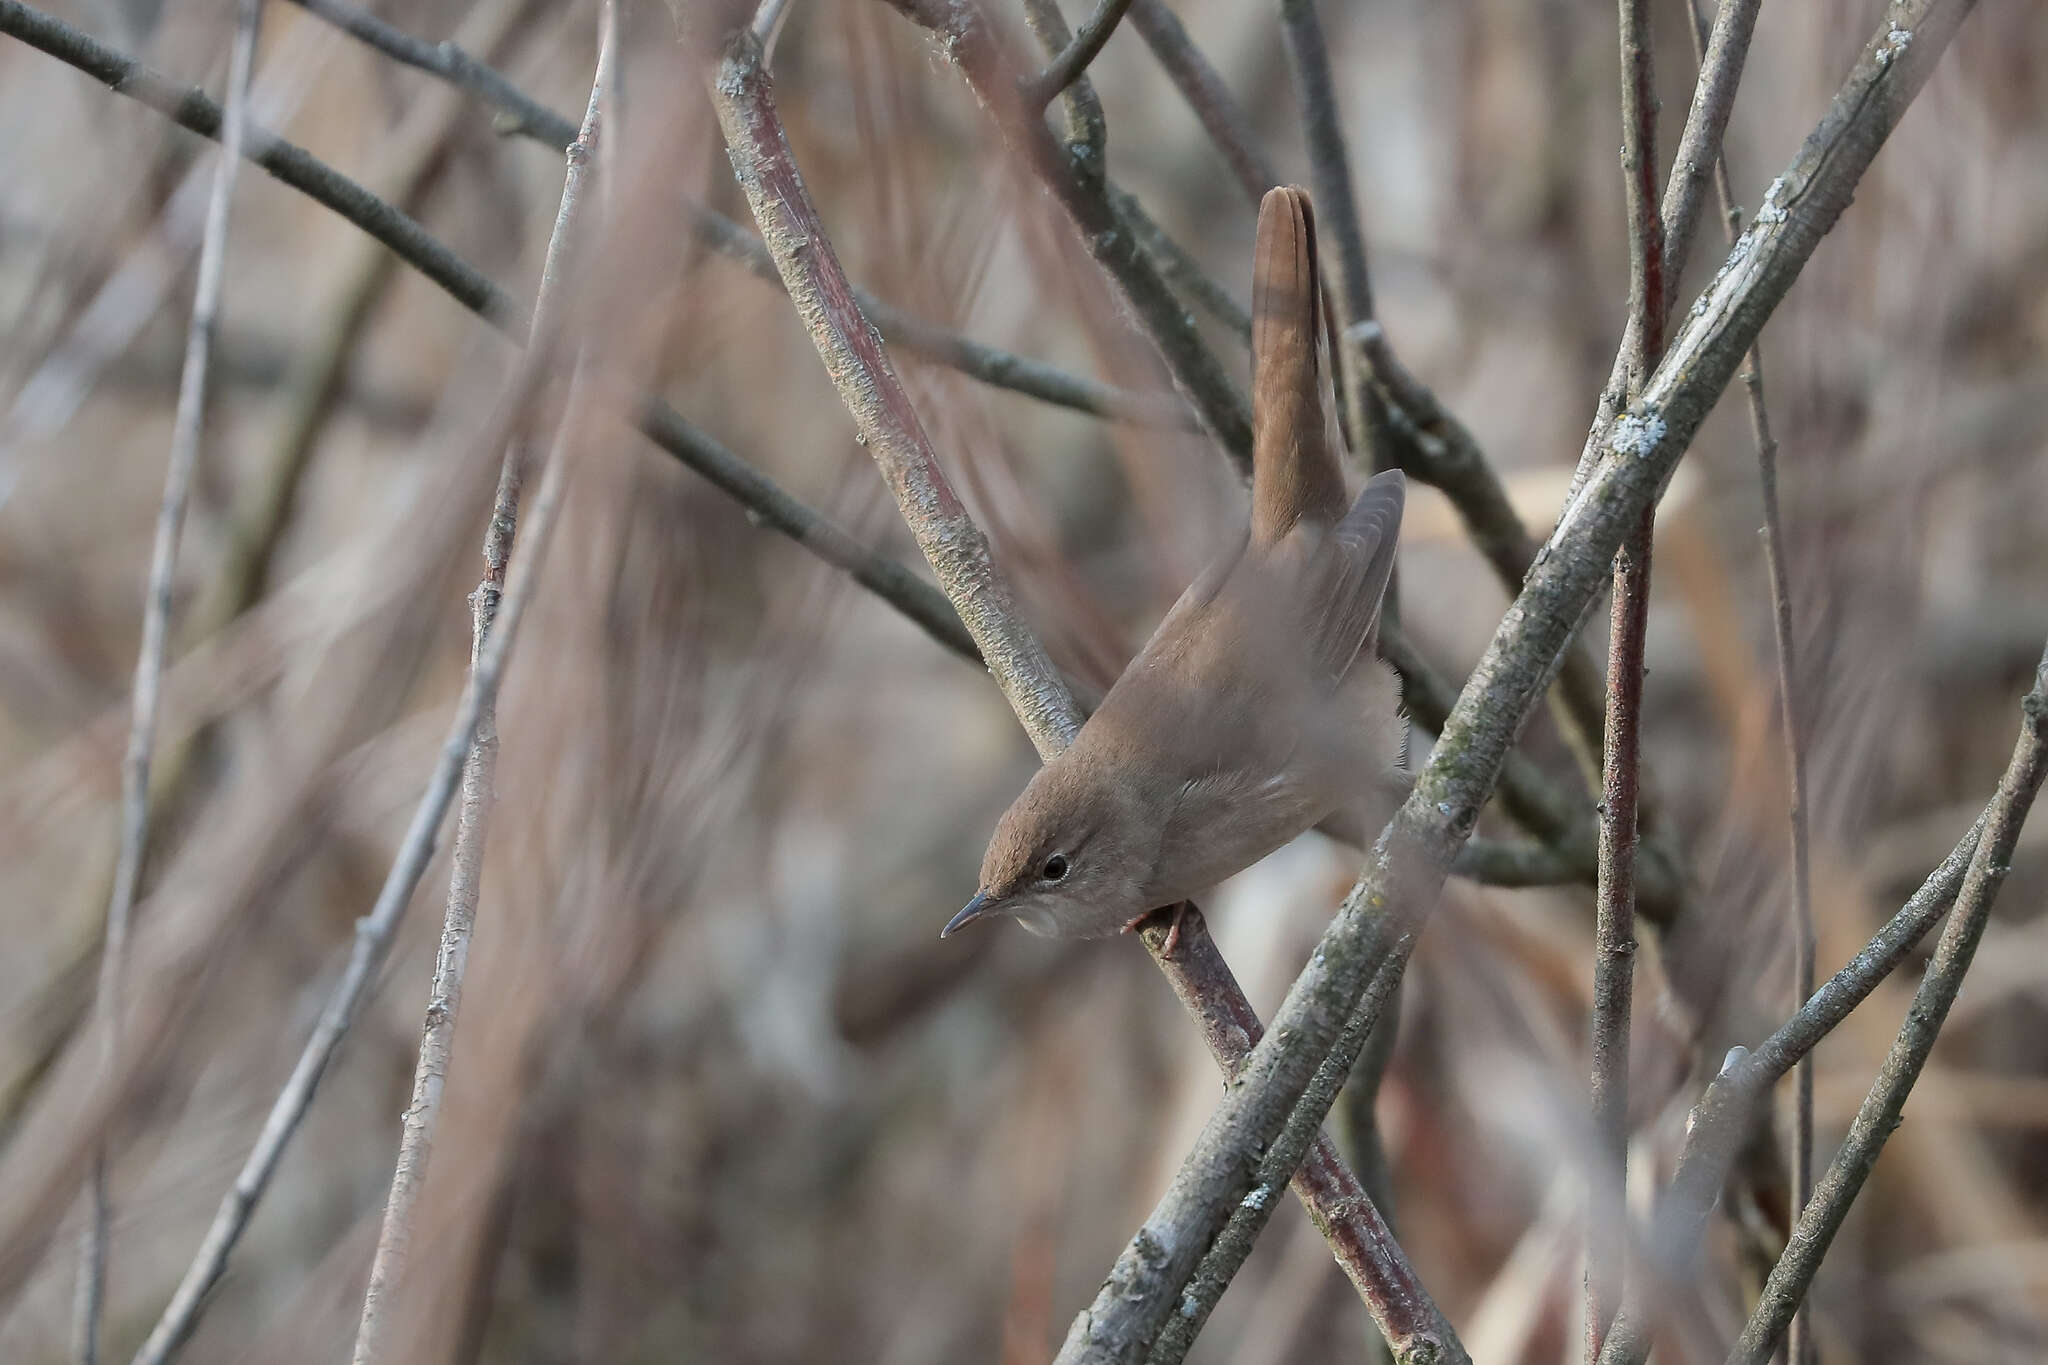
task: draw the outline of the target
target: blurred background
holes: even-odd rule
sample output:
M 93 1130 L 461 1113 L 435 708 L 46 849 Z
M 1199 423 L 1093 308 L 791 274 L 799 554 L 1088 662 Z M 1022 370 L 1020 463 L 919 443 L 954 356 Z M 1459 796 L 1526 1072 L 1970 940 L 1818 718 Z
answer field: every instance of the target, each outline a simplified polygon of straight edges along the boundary
M 426 1361 L 1043 1361 L 1153 1202 L 1219 1093 L 1214 1064 L 1137 943 L 1053 944 L 1000 925 L 935 939 L 974 884 L 985 837 L 1036 758 L 991 682 L 649 443 L 609 425 L 577 453 L 561 528 L 505 687 L 501 760 L 473 961 L 421 1227 L 402 1357 Z M 477 320 L 335 216 L 251 168 L 237 187 L 207 436 L 181 558 L 133 979 L 173 944 L 205 943 L 206 974 L 114 1129 L 107 1355 L 132 1352 L 168 1297 L 309 1033 L 416 803 L 461 685 L 497 453 L 474 448 L 512 353 Z M 1996 784 L 2048 625 L 2048 20 L 1997 0 L 1976 12 L 1762 339 L 1781 474 L 1808 738 L 1820 971 L 1833 972 L 1962 836 Z M 47 1080 L 89 1016 L 115 841 L 120 751 L 213 147 L 11 39 L 0 44 L 0 985 L 0 1157 L 20 1171 Z M 1554 519 L 1621 331 L 1626 279 L 1612 5 L 1360 0 L 1323 6 L 1384 323 L 1398 353 L 1474 431 L 1539 535 Z M 1592 905 L 1586 887 L 1499 890 L 1453 880 L 1414 957 L 1384 1083 L 1332 1117 L 1348 1141 L 1375 1116 L 1401 1241 L 1478 1360 L 1577 1359 Z M 1645 721 L 1656 826 L 1692 871 L 1677 917 L 1639 955 L 1632 1090 L 1636 1202 L 1662 1185 L 1690 1104 L 1730 1043 L 1757 1041 L 1792 1005 L 1785 810 L 1754 449 L 1738 393 L 1704 428 L 1661 512 Z M 875 0 L 796 0 L 773 60 L 791 140 L 851 277 L 912 314 L 1129 389 L 1166 392 L 1165 374 L 1052 202 L 1005 159 L 968 90 L 927 35 Z M 2048 1354 L 2048 825 L 2035 824 L 1931 1065 L 1814 1290 L 1823 1361 L 2032 1361 Z M 675 408 L 888 555 L 924 568 L 787 300 L 687 235 L 686 196 L 751 222 L 720 156 L 688 22 L 645 3 L 628 12 L 627 108 L 652 123 L 604 260 L 612 326 Z M 927 427 L 1054 655 L 1078 678 L 1110 679 L 1244 510 L 1235 477 L 1206 438 L 1080 416 L 896 352 Z M 430 869 L 390 959 L 184 1358 L 204 1362 L 340 1359 L 352 1335 L 408 1095 L 448 869 Z M 284 4 L 267 5 L 251 100 L 260 120 L 400 204 L 518 297 L 530 299 L 562 185 L 560 154 L 494 130 L 491 111 Z M 1243 305 L 1255 211 L 1149 51 L 1127 26 L 1095 63 L 1113 175 Z M 1297 1206 L 1286 1204 L 1196 1346 L 1194 1359 L 1247 1365 L 1367 1358 L 1372 1327 Z M 1876 0 L 1765 6 L 1727 140 L 1737 199 L 1752 206 L 1813 124 L 1883 11 Z M 1356 872 L 1357 855 L 1310 835 L 1219 890 L 1207 907 L 1222 950 L 1268 1016 Z M 452 37 L 572 118 L 588 93 L 598 6 L 579 0 L 424 0 L 386 15 L 421 38 Z M 1439 672 L 1462 679 L 1508 600 L 1440 497 L 1416 492 L 1401 557 L 1401 618 Z M 1272 7 L 1174 0 L 1285 178 L 1307 178 L 1295 92 Z M 1720 1360 L 1783 1233 L 1766 1161 L 1713 1225 L 1697 1288 L 1663 1359 Z M 58 16 L 218 94 L 234 19 L 229 0 L 53 2 Z M 1818 1051 L 1818 1130 L 1825 1162 L 1898 1026 L 1918 957 Z M 67 1360 L 78 1200 L 0 1323 L 0 1358 Z M 1683 5 L 1654 5 L 1667 160 L 1693 84 Z M 1579 778 L 1548 715 L 1523 745 L 1564 784 Z M 1726 249 L 1706 224 L 1682 299 Z M 1204 313 L 1208 339 L 1242 377 L 1242 342 Z

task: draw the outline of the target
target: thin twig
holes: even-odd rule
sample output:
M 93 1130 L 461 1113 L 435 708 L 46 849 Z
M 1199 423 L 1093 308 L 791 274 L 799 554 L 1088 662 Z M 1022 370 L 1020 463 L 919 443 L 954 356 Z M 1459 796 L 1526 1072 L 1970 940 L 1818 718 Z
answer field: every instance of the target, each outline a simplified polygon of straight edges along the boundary
M 387 953 L 399 921 L 431 859 L 441 825 L 456 792 L 482 717 L 494 702 L 532 578 L 545 545 L 552 506 L 550 484 L 559 485 L 559 462 L 554 464 L 536 497 L 527 549 L 514 562 L 496 623 L 476 660 L 433 771 L 371 912 L 358 922 L 351 955 L 294 1070 L 274 1102 L 258 1138 L 172 1298 L 135 1359 L 135 1365 L 163 1365 L 182 1345 L 248 1222 Z M 484 452 L 497 452 L 514 435 L 551 356 L 545 336 L 521 353 L 498 410 L 475 443 Z M 559 257 L 560 243 L 551 243 L 551 264 Z
M 897 379 L 879 337 L 864 319 L 799 174 L 772 101 L 772 86 L 751 33 L 742 30 L 731 38 L 713 80 L 713 98 L 739 181 L 795 305 L 854 420 L 862 440 L 884 475 L 919 545 L 969 629 L 998 683 L 1042 754 L 1056 752 L 1080 725 L 1081 715 L 1041 644 L 1022 624 L 1009 588 L 993 565 L 986 540 L 954 493 L 913 405 Z
M 404 1115 L 400 1145 L 366 1291 L 353 1354 L 354 1365 L 373 1365 L 387 1356 L 394 1317 L 391 1304 L 403 1282 L 420 1198 L 430 1161 L 459 1014 L 479 894 L 498 747 L 495 696 L 485 696 L 481 704 L 460 779 L 461 794 L 444 916 L 410 1101 Z M 574 271 L 587 170 L 604 134 L 602 116 L 615 58 L 608 2 L 593 82 L 579 139 L 568 149 L 564 184 L 536 303 L 533 346 L 548 349 L 560 325 L 564 279 Z M 527 461 L 525 441 L 515 438 L 507 447 L 483 548 L 485 574 L 472 596 L 472 668 L 479 666 L 493 631 L 517 529 Z M 552 515 L 551 490 L 558 490 L 570 450 L 584 424 L 585 388 L 573 378 L 527 538 L 537 546 Z
M 890 342 L 989 385 L 1090 414 L 1155 425 L 1197 430 L 1200 424 L 1184 400 L 1167 393 L 1151 394 L 1129 391 L 1070 374 L 1051 365 L 996 348 L 909 315 L 857 286 L 854 294 L 863 311 Z M 693 204 L 690 210 L 697 239 L 743 265 L 759 279 L 784 287 L 769 250 L 757 235 L 708 207 Z
M 1635 871 L 1639 813 L 1640 736 L 1645 644 L 1651 583 L 1654 510 L 1649 508 L 1614 560 L 1604 747 L 1592 1002 L 1590 1106 L 1597 1150 L 1589 1195 L 1586 1247 L 1585 1359 L 1596 1360 L 1608 1326 L 1621 1309 L 1627 1269 L 1628 1072 L 1635 944 Z M 1664 232 L 1656 193 L 1655 94 L 1650 19 L 1646 0 L 1619 0 L 1620 98 L 1623 132 L 1622 164 L 1630 250 L 1628 396 L 1633 401 L 1663 348 Z
M 1042 109 L 1074 83 L 1093 61 L 1123 18 L 1133 0 L 1099 0 L 1097 7 L 1088 20 L 1030 86 L 1025 101 Z
M 1929 1056 L 1970 965 L 2000 887 L 2010 871 L 2013 848 L 2048 769 L 2048 652 L 2044 652 L 2031 690 L 2022 702 L 2022 733 L 1951 914 L 1888 1056 L 1826 1173 L 1803 1210 L 1731 1355 L 1731 1365 L 1763 1365 L 1802 1300 L 1823 1258 L 1888 1139 L 1901 1122 L 1904 1105 Z
M 1113 280 L 1180 388 L 1201 413 L 1204 424 L 1247 477 L 1251 447 L 1249 402 L 1197 331 L 1193 319 L 1116 211 L 1092 152 L 1079 164 L 1070 146 L 1054 137 L 1041 116 L 1022 102 L 1013 62 L 1000 36 L 976 6 L 951 4 L 946 0 L 889 0 L 892 5 L 917 24 L 940 35 L 969 84 L 992 115 L 999 133 L 1059 202 L 1095 261 Z M 1086 85 L 1085 79 L 1069 89 L 1069 96 Z
M 1150 216 L 1136 196 L 1112 182 L 1108 187 L 1109 197 L 1118 215 L 1167 282 L 1248 346 L 1251 338 L 1251 313 L 1201 267 L 1191 254 Z
M 977 663 L 979 653 L 945 595 L 900 563 L 866 548 L 857 538 L 782 489 L 753 466 L 657 398 L 645 398 L 636 420 L 649 439 L 738 501 L 756 523 L 772 528 L 851 576 L 943 646 Z M 401 211 L 316 158 L 271 136 L 259 153 L 253 139 L 244 156 L 378 240 L 467 309 L 516 338 L 523 335 L 512 296 L 432 236 Z M 135 60 L 16 0 L 0 0 L 0 29 L 153 108 L 201 136 L 218 137 L 220 112 L 202 92 L 177 86 Z
M 1664 485 L 1764 321 L 1847 204 L 1857 183 L 1966 12 L 1969 0 L 1918 0 L 1888 13 L 1885 31 L 1910 25 L 1914 35 L 1908 47 L 1869 47 L 1782 178 L 1778 214 L 1751 226 L 1716 283 L 1686 320 L 1633 412 L 1643 439 L 1602 459 L 1571 505 L 1475 671 L 1410 795 L 1262 1041 L 1221 1101 L 1160 1203 L 1118 1259 L 1093 1303 L 1077 1317 L 1060 1356 L 1065 1361 L 1135 1361 L 1143 1356 L 1254 1183 L 1250 1154 L 1271 1150 L 1283 1131 L 1324 1116 L 1302 1096 L 1332 1058 L 1347 1068 L 1371 1023 L 1379 974 L 1401 969 L 1459 846 L 1470 833 L 1508 750 L 1610 568 L 1612 557 Z
M 1749 406 L 1749 427 L 1757 445 L 1757 488 L 1763 500 L 1763 562 L 1772 592 L 1772 638 L 1778 649 L 1778 712 L 1784 731 L 1792 868 L 1792 950 L 1795 999 L 1809 999 L 1815 981 L 1815 931 L 1812 927 L 1812 889 L 1806 813 L 1806 742 L 1798 708 L 1798 667 L 1792 623 L 1792 589 L 1784 545 L 1784 523 L 1778 511 L 1778 438 L 1772 435 L 1772 418 L 1763 402 L 1763 345 L 1759 339 L 1743 362 L 1743 392 Z M 1812 1053 L 1799 1059 L 1792 1104 L 1792 1211 L 1795 1219 L 1812 1195 Z M 1732 245 L 1743 229 L 1743 211 L 1736 208 L 1725 147 L 1718 147 L 1711 166 L 1723 230 Z M 1730 41 L 1717 19 L 1712 36 L 1696 2 L 1688 0 L 1692 49 L 1703 73 L 1711 69 L 1715 38 Z M 1793 1319 L 1787 1354 L 1795 1365 L 1808 1365 L 1815 1358 L 1810 1310 L 1803 1303 Z M 1700 181 L 1707 169 L 1683 162 L 1674 171 Z M 1744 24 L 1737 40 L 1746 43 L 1750 32 Z M 1747 17 L 1753 23 L 1755 4 L 1749 4 Z
M 1973 872 L 1983 865 L 1976 916 L 1981 919 L 2009 863 L 2024 815 L 2043 776 L 2043 742 L 2048 739 L 2048 701 L 2040 668 L 2033 689 L 2022 702 L 2022 729 L 1997 794 L 1961 840 L 1869 942 L 1803 1003 L 1785 1024 L 1716 1079 L 1692 1114 L 1682 1149 L 1652 1231 L 1652 1252 L 1666 1281 L 1682 1276 L 1697 1250 L 1709 1217 L 1757 1110 L 1771 1089 L 1892 974 L 1952 905 L 1961 906 Z M 1640 1365 L 1649 1353 L 1654 1316 L 1647 1286 L 1640 1279 L 1630 1285 L 1627 1307 L 1605 1344 L 1598 1365 Z M 1972 916 L 1958 913 L 1949 920 L 1958 937 L 1949 965 L 1958 972 L 1963 967 L 1961 935 L 1977 932 L 1955 928 Z M 1917 995 L 1901 1037 L 1916 1033 L 1928 1018 Z M 1825 1200 L 1816 1196 L 1797 1225 L 1817 1234 L 1821 1223 L 1807 1224 L 1805 1214 L 1818 1214 Z M 1909 1078 L 1893 1073 L 1889 1058 L 1878 1088 Z M 1831 1212 L 1837 1224 L 1846 1205 Z
M 1079 726 L 1079 713 L 1034 638 L 1015 618 L 1010 595 L 982 537 L 947 485 L 936 454 L 873 331 L 862 319 L 827 235 L 796 167 L 754 39 L 744 29 L 731 38 L 713 80 L 714 99 L 739 181 L 824 363 L 941 582 L 977 636 L 993 673 L 1041 754 L 1049 757 L 1066 747 Z M 1456 1340 L 1426 1297 L 1354 1179 L 1326 1146 L 1310 1182 L 1297 1187 L 1390 1338 L 1443 1343 Z M 1165 956 L 1163 930 L 1143 936 L 1227 1072 L 1245 1055 L 1258 1031 L 1257 1017 L 1191 910 L 1173 956 Z
M 1193 43 L 1182 23 L 1163 0 L 1135 0 L 1128 17 L 1164 68 L 1229 165 L 1236 181 L 1255 205 L 1268 189 L 1279 183 L 1278 175 L 1259 147 L 1248 120 L 1216 70 Z
M 916 318 L 862 292 L 863 307 L 886 337 L 929 359 L 988 384 L 1081 412 L 1157 425 L 1190 427 L 1195 422 L 1185 403 L 1165 395 L 1134 394 L 1066 373 L 1054 366 L 993 347 Z M 469 90 L 502 113 L 501 130 L 564 151 L 577 137 L 577 124 L 529 96 L 497 71 L 453 41 L 426 42 L 343 0 L 292 0 L 304 8 L 390 58 Z M 754 235 L 706 207 L 692 206 L 692 228 L 701 241 L 778 284 L 764 245 Z
M 131 922 L 149 839 L 151 762 L 155 746 L 161 684 L 168 644 L 178 547 L 200 449 L 207 399 L 208 367 L 224 282 L 230 210 L 248 118 L 248 96 L 261 13 L 260 0 L 239 0 L 232 46 L 220 156 L 216 165 L 206 217 L 163 492 L 156 523 L 135 675 L 130 729 L 122 770 L 121 837 L 107 910 L 95 1010 L 101 1029 L 104 1072 L 110 1077 L 118 1070 L 122 1033 L 122 993 Z M 106 1143 L 103 1135 L 93 1158 L 74 1307 L 74 1352 L 83 1365 L 98 1363 L 110 1219 Z
M 1812 912 L 1804 729 L 1797 705 L 1796 644 L 1777 483 L 1777 447 L 1765 405 L 1760 341 L 1751 347 L 1741 372 L 1758 460 L 1766 569 L 1772 601 L 1777 685 L 1787 775 L 1792 917 L 1795 948 L 1795 998 L 1802 1001 L 1814 994 L 1816 943 Z M 1757 8 L 1753 0 L 1727 0 L 1711 31 L 1695 0 L 1687 0 L 1688 28 L 1702 76 L 1728 66 L 1731 43 L 1737 70 Z M 1809 1053 L 1796 1068 L 1789 1221 L 1796 1220 L 1812 1194 L 1814 1149 L 1813 1060 Z M 1687 160 L 1684 147 L 1673 173 L 1699 187 L 1711 172 L 1720 205 L 1724 230 L 1730 245 L 1739 237 L 1741 213 L 1734 201 L 1724 144 L 1716 144 L 1709 168 Z M 1787 1352 L 1793 1365 L 1809 1365 L 1815 1358 L 1809 1308 L 1802 1302 L 1791 1328 Z M 1734 79 L 1728 74 L 1720 80 L 1732 102 Z
M 1686 266 L 1698 219 L 1704 176 L 1718 159 L 1761 0 L 1722 0 L 1708 41 L 1660 213 L 1666 232 L 1664 291 L 1659 306 L 1667 322 L 1676 302 L 1676 286 Z M 1573 478 L 1572 489 L 1574 496 L 1594 462 L 1603 457 L 1612 436 L 1612 425 L 1626 404 L 1629 385 L 1628 359 L 1640 342 L 1629 334 L 1637 316 L 1631 311 Z

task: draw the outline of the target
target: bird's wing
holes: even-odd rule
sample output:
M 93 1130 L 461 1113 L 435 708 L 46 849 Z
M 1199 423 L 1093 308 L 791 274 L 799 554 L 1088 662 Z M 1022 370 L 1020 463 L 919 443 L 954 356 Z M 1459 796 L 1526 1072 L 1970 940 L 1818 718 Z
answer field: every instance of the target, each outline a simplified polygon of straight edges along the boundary
M 1388 470 L 1371 478 L 1350 508 L 1314 553 L 1304 589 L 1309 593 L 1307 622 L 1312 656 L 1331 680 L 1344 677 L 1360 654 L 1373 648 L 1384 595 L 1394 566 L 1405 497 L 1405 480 L 1399 470 Z

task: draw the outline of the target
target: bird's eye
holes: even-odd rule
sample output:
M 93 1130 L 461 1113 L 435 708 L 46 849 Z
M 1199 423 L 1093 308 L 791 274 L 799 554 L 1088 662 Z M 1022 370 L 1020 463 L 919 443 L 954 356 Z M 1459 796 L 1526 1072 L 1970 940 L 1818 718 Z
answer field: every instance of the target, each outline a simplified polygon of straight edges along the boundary
M 1058 882 L 1066 876 L 1069 867 L 1068 860 L 1063 854 L 1054 853 L 1043 864 L 1042 879 L 1048 882 Z

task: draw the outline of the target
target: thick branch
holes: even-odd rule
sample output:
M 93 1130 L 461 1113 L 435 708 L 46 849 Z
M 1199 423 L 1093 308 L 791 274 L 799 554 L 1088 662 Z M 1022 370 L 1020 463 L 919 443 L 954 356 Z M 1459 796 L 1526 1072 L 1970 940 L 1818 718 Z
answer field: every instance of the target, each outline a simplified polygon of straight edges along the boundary
M 1766 318 L 1848 202 L 1858 181 L 1969 7 L 1966 0 L 1920 0 L 1893 9 L 1892 22 L 1912 29 L 1911 46 L 1898 50 L 1875 38 L 1782 179 L 1769 216 L 1761 214 L 1686 322 L 1632 412 L 1631 441 L 1605 454 L 1571 505 L 1461 696 L 1428 765 L 1380 842 L 1374 857 L 1235 1085 L 1227 1092 L 1163 1199 L 1112 1270 L 1095 1302 L 1077 1318 L 1060 1357 L 1068 1361 L 1140 1360 L 1256 1178 L 1256 1153 L 1270 1149 L 1320 1068 L 1334 1054 L 1347 1067 L 1339 1042 L 1369 1030 L 1368 986 L 1382 969 L 1398 972 L 1455 856 L 1470 831 L 1512 744 L 1625 537 L 1650 506 Z
M 756 41 L 744 30 L 731 38 L 713 81 L 714 98 L 735 169 L 799 314 L 940 581 L 975 631 L 995 676 L 1041 754 L 1049 757 L 1066 747 L 1079 726 L 1079 713 L 1035 640 L 1016 618 L 1009 594 L 978 530 L 950 493 L 934 450 L 873 331 L 863 320 L 789 148 Z M 1390 1339 L 1455 1340 L 1410 1273 L 1354 1179 L 1328 1150 L 1327 1160 L 1299 1191 L 1311 1208 Z M 1160 933 L 1145 940 L 1227 1071 L 1242 1057 L 1259 1030 L 1256 1016 L 1206 933 L 1189 934 L 1184 925 L 1183 940 L 1169 958 Z

